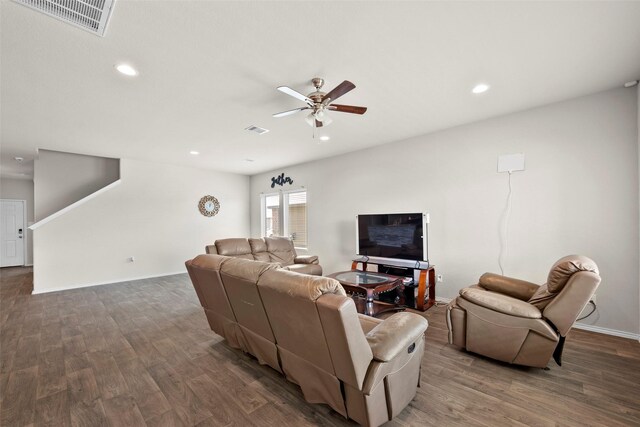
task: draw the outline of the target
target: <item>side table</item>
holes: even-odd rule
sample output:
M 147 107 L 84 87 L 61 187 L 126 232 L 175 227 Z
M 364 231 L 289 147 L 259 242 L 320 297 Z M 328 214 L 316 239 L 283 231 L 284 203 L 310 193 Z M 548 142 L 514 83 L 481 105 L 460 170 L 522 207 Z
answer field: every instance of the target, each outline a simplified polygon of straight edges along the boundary
M 406 308 L 392 304 L 377 302 L 374 303 L 374 297 L 384 293 L 393 291 L 402 285 L 402 278 L 381 273 L 355 270 L 332 273 L 326 277 L 334 278 L 339 281 L 346 291 L 356 295 L 360 295 L 365 297 L 365 301 L 363 314 L 375 317 L 387 311 L 394 311 L 403 310 Z
M 425 311 L 435 304 L 435 289 L 436 285 L 435 276 L 435 265 L 431 265 L 426 269 L 419 269 L 418 291 L 415 310 Z M 358 264 L 362 264 L 362 271 L 367 271 L 368 264 L 380 265 L 379 264 L 357 259 L 352 262 L 351 270 L 357 270 Z M 411 271 L 413 280 L 413 274 L 416 269 L 410 268 L 407 270 Z

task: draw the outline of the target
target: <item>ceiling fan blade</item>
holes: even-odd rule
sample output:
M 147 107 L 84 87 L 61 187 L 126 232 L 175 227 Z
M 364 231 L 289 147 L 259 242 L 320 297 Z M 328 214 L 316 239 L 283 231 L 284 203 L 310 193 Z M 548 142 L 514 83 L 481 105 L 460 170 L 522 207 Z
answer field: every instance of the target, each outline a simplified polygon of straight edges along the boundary
M 273 117 L 277 117 L 275 118 L 287 116 L 298 112 L 301 111 L 309 109 L 309 107 L 300 107 L 302 108 L 298 108 L 281 112 L 273 114 Z
M 332 104 L 325 108 L 334 111 L 350 113 L 363 115 L 367 110 L 367 107 L 354 106 L 346 105 Z
M 287 86 L 281 86 L 276 89 L 286 94 L 303 101 L 307 103 L 309 106 L 313 106 L 314 103 L 311 99 Z
M 323 97 L 322 102 L 325 106 L 342 96 L 356 87 L 354 84 L 346 80 L 340 84 L 332 90 Z

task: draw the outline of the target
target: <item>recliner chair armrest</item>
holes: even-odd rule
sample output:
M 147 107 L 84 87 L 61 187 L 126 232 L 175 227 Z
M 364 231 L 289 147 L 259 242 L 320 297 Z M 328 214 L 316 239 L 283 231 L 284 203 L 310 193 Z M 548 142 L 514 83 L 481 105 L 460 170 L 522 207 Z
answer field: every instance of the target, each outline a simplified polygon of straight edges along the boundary
M 381 323 L 384 321 L 377 318 L 362 314 L 358 313 L 359 322 L 362 328 L 365 335 Z
M 539 285 L 526 281 L 492 273 L 484 273 L 479 280 L 479 285 L 484 288 L 490 291 L 497 292 L 516 298 L 523 301 L 528 301 L 538 289 Z
M 314 255 L 299 255 L 301 256 L 296 256 L 294 259 L 294 263 L 299 264 L 319 264 L 319 261 L 318 256 Z
M 495 293 L 476 288 L 463 288 L 459 293 L 462 298 L 472 303 L 504 314 L 525 318 L 536 319 L 542 319 L 542 314 L 538 308 L 531 304 L 509 296 Z
M 413 351 L 408 348 L 427 330 L 428 324 L 427 320 L 421 316 L 411 313 L 396 313 L 385 320 L 366 334 L 366 338 L 371 348 L 375 360 L 382 362 L 387 362 L 392 360 L 404 351 Z

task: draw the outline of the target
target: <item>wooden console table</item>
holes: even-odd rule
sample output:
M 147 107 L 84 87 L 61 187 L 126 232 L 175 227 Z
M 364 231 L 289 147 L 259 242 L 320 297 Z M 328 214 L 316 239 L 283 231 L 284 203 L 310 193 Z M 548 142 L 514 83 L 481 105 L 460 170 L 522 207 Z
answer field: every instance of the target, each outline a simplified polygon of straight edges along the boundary
M 435 265 L 431 265 L 426 269 L 419 269 L 418 292 L 415 309 L 422 311 L 426 311 L 435 304 Z M 358 270 L 358 264 L 362 264 L 362 271 L 367 271 L 368 264 L 378 265 L 382 265 L 382 264 L 359 260 L 353 260 L 351 268 L 353 270 Z M 413 274 L 416 269 L 412 268 L 408 268 L 412 273 L 412 279 L 414 278 Z

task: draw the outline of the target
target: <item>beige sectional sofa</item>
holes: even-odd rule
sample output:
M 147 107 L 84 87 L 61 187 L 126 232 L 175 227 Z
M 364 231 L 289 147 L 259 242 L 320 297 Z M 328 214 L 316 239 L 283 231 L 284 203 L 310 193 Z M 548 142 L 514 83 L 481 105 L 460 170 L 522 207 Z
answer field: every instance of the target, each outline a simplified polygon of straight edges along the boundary
M 318 257 L 314 255 L 297 255 L 293 242 L 289 238 L 283 237 L 267 237 L 263 238 L 233 238 L 216 240 L 214 244 L 206 246 L 206 254 L 216 254 L 233 257 L 266 262 L 278 263 L 290 270 L 313 275 L 322 275 L 322 269 L 319 263 Z
M 278 264 L 218 255 L 201 255 L 185 263 L 212 330 L 225 338 L 230 346 L 251 354 L 260 362 L 284 374 L 287 379 L 299 385 L 306 400 L 310 402 L 327 404 L 342 415 L 366 426 L 378 426 L 396 417 L 414 397 L 419 383 L 427 322 L 422 316 L 410 313 L 398 313 L 384 320 L 358 315 L 353 301 L 336 280 L 286 270 Z

